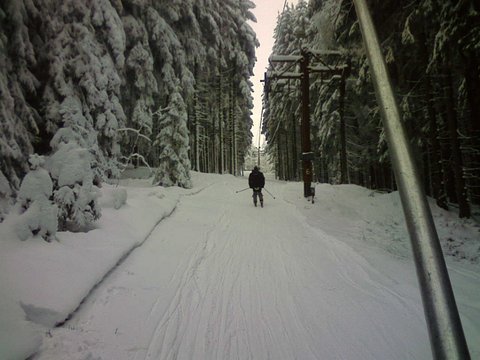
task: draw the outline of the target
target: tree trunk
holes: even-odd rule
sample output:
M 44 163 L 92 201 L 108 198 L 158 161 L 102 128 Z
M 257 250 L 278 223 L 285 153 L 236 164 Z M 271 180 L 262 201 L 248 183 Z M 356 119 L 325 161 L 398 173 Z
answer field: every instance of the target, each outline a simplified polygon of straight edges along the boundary
M 451 73 L 451 67 L 448 60 L 443 65 L 443 70 L 445 77 L 444 84 L 444 88 L 446 100 L 446 111 L 448 129 L 451 145 L 453 165 L 453 169 L 455 177 L 455 190 L 459 207 L 459 218 L 466 218 L 470 217 L 470 207 L 468 202 L 463 174 L 463 165 L 459 139 L 458 138 L 457 114 L 455 109 L 454 96 Z
M 292 136 L 292 148 L 291 146 L 292 152 L 292 180 L 298 180 L 299 178 L 298 171 L 298 152 L 299 154 L 298 145 L 298 133 L 297 135 L 298 128 L 296 125 L 296 121 L 295 116 L 291 116 Z
M 229 118 L 230 130 L 230 156 L 229 173 L 232 174 L 234 173 L 234 162 L 233 155 L 234 157 L 233 135 L 233 115 L 234 111 L 233 92 L 233 79 L 230 79 L 229 90 Z
M 479 103 L 480 95 L 480 73 L 479 69 L 478 62 L 474 54 L 470 51 L 462 54 L 464 65 L 464 75 L 466 84 L 467 98 L 470 115 L 470 129 L 478 134 L 480 131 L 480 101 Z
M 221 175 L 223 173 L 224 153 L 223 125 L 223 118 L 222 95 L 222 79 L 221 72 L 219 67 L 218 88 L 217 96 L 217 101 L 218 111 L 217 109 L 219 124 L 219 144 L 218 157 L 219 155 L 218 164 L 218 170 Z
M 462 56 L 464 64 L 464 73 L 467 97 L 467 104 L 469 112 L 469 121 L 467 126 L 468 134 L 468 138 L 465 145 L 469 149 L 466 153 L 466 165 L 467 186 L 470 190 L 471 198 L 480 201 L 480 113 L 480 74 L 478 61 L 472 51 L 466 51 Z
M 435 111 L 433 100 L 433 89 L 430 74 L 426 73 L 429 61 L 429 58 L 427 50 L 428 42 L 427 43 L 425 32 L 420 32 L 419 37 L 419 48 L 421 60 L 425 70 L 424 83 L 426 101 L 427 113 L 429 124 L 429 154 L 430 176 L 432 191 L 432 195 L 436 200 L 437 205 L 445 209 L 448 209 L 446 199 L 446 195 L 441 185 L 443 176 L 442 172 L 440 154 L 440 146 L 438 138 L 438 134 L 437 115 Z
M 236 125 L 237 127 L 236 120 L 236 98 L 234 95 L 233 99 L 233 103 L 232 124 L 232 156 L 233 170 L 232 174 L 236 176 L 237 174 L 238 176 L 238 169 L 237 142 L 237 130 Z M 232 94 L 234 91 L 234 85 L 232 80 Z

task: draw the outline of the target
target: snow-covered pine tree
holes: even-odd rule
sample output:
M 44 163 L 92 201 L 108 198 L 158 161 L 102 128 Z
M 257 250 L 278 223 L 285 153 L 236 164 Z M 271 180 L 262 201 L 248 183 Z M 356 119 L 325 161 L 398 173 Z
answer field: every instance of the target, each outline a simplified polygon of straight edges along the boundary
M 50 152 L 49 144 L 53 143 L 54 151 L 60 151 L 60 144 L 74 142 L 80 149 L 88 149 L 93 155 L 91 164 L 97 179 L 113 176 L 117 173 L 119 149 L 118 133 L 133 133 L 133 138 L 127 144 L 142 156 L 147 155 L 154 166 L 159 158 L 159 150 L 147 145 L 150 132 L 153 139 L 160 131 L 159 123 L 153 121 L 152 110 L 166 107 L 171 99 L 179 94 L 186 107 L 187 119 L 195 119 L 187 113 L 200 107 L 193 106 L 195 73 L 201 78 L 207 88 L 222 75 L 221 87 L 230 94 L 218 103 L 218 94 L 202 90 L 202 97 L 196 100 L 206 111 L 198 117 L 202 123 L 196 122 L 199 135 L 196 148 L 203 148 L 206 155 L 210 152 L 208 141 L 213 115 L 217 116 L 216 130 L 220 133 L 218 140 L 223 143 L 226 123 L 233 124 L 230 147 L 235 170 L 239 168 L 243 148 L 247 149 L 250 141 L 251 109 L 251 88 L 248 78 L 252 75 L 256 38 L 247 21 L 253 19 L 250 9 L 255 5 L 249 0 L 150 1 L 146 0 L 6 0 L 0 3 L 0 106 L 1 118 L 0 149 L 3 160 L 0 169 L 14 193 L 19 186 L 20 179 L 27 170 L 25 158 L 34 151 L 46 155 Z M 214 164 L 211 154 L 202 157 L 204 164 Z M 217 154 L 224 154 L 225 146 L 217 142 Z M 189 147 L 186 142 L 182 151 L 187 155 Z M 183 131 L 187 139 L 189 131 Z
M 46 60 L 49 64 L 49 74 L 44 93 L 45 117 L 47 121 L 46 127 L 51 133 L 62 127 L 69 127 L 80 146 L 91 149 L 94 153 L 98 166 L 96 170 L 98 177 L 103 178 L 118 175 L 117 157 L 119 153 L 118 138 L 118 128 L 125 124 L 125 115 L 119 100 L 121 80 L 118 72 L 124 67 L 124 57 L 125 37 L 120 19 L 117 13 L 108 0 L 94 1 L 90 4 L 72 0 L 68 0 L 57 4 L 53 2 L 48 6 L 56 6 L 56 10 L 50 8 L 48 13 L 54 14 L 45 26 L 47 42 Z M 63 105 L 72 101 L 80 103 L 76 117 L 65 119 L 70 112 L 63 109 Z M 76 126 L 76 120 L 82 120 L 83 124 Z
M 160 131 L 157 135 L 154 145 L 159 148 L 159 165 L 156 171 L 154 182 L 155 184 L 167 187 L 176 185 L 185 188 L 192 188 L 190 176 L 190 161 L 188 157 L 188 147 L 189 143 L 188 136 L 186 107 L 179 90 L 172 92 L 169 100 L 167 108 L 159 110 L 157 113 Z
M 223 154 L 224 150 L 228 155 L 225 161 L 225 167 L 233 174 L 238 174 L 243 165 L 244 155 L 248 150 L 251 143 L 251 135 L 250 130 L 252 122 L 251 113 L 253 106 L 251 95 L 251 87 L 248 80 L 253 74 L 253 67 L 255 59 L 255 48 L 259 45 L 253 30 L 247 21 L 256 21 L 255 17 L 250 10 L 255 6 L 253 2 L 246 0 L 237 1 L 227 0 L 217 4 L 218 27 L 222 35 L 218 48 L 217 64 L 218 68 L 216 75 L 220 77 L 218 89 L 226 86 L 226 97 L 222 92 L 221 97 L 226 98 L 227 102 L 224 109 L 220 108 L 215 114 L 218 121 L 216 134 L 220 142 L 224 143 L 226 149 L 222 150 L 222 144 L 218 152 Z M 217 102 L 217 106 L 223 106 L 220 98 Z
M 26 99 L 36 95 L 38 81 L 30 70 L 37 63 L 37 56 L 30 38 L 29 30 L 27 26 L 29 19 L 29 14 L 37 11 L 32 2 L 20 0 L 5 0 L 0 3 L 0 156 L 2 160 L 0 164 L 0 170 L 8 181 L 11 189 L 16 193 L 20 184 L 20 180 L 28 170 L 27 158 L 33 151 L 32 141 L 38 133 L 37 122 L 39 118 L 36 110 Z
M 321 145 L 321 150 L 323 158 L 327 163 L 329 179 L 335 183 L 340 183 L 339 144 L 340 139 L 339 134 L 339 130 L 340 118 L 338 109 L 339 107 L 339 91 L 334 88 L 334 90 L 327 99 L 327 101 L 322 104 L 321 109 L 322 114 L 316 118 L 321 118 L 317 136 Z M 328 84 L 325 88 L 329 88 Z
M 480 112 L 476 94 L 480 93 L 478 60 L 479 56 L 478 43 L 480 31 L 477 25 L 480 9 L 473 0 L 457 2 L 430 0 L 419 1 L 410 7 L 405 7 L 394 1 L 372 0 L 371 7 L 373 19 L 377 28 L 397 95 L 403 107 L 405 125 L 411 142 L 415 147 L 427 194 L 434 196 L 442 207 L 449 201 L 458 203 L 461 217 L 468 217 L 470 213 L 468 201 L 473 202 L 478 199 L 479 179 L 478 133 L 480 126 L 478 120 Z M 368 153 L 358 180 L 363 185 L 395 189 L 385 139 L 374 99 L 371 82 L 366 74 L 365 56 L 361 48 L 361 37 L 354 9 L 345 2 L 341 2 L 338 12 L 330 16 L 338 43 L 349 50 L 353 61 L 352 74 L 360 79 L 354 86 L 356 99 L 350 99 L 350 103 L 367 105 L 367 117 L 357 116 L 363 109 L 352 113 L 353 108 L 347 109 L 357 122 L 363 134 L 354 138 L 355 153 L 364 155 Z M 372 141 L 377 141 L 377 151 L 370 151 Z M 316 10 L 323 11 L 327 8 L 317 6 Z M 325 0 L 329 5 L 335 0 Z
M 183 46 L 174 30 L 167 21 L 170 17 L 173 22 L 176 17 L 174 11 L 170 11 L 163 17 L 159 15 L 162 8 L 162 3 L 157 3 L 156 8 L 148 7 L 146 13 L 146 26 L 149 32 L 149 40 L 152 53 L 156 61 L 154 65 L 155 73 L 158 79 L 159 93 L 157 105 L 160 110 L 156 112 L 156 120 L 153 125 L 153 132 L 155 139 L 151 155 L 154 164 L 158 169 L 154 182 L 167 186 L 177 185 L 183 187 L 191 187 L 189 171 L 190 167 L 189 152 L 189 136 L 187 124 L 188 117 L 184 98 L 193 93 L 193 76 L 187 66 L 185 52 Z
M 154 61 L 149 44 L 147 30 L 143 21 L 143 9 L 137 4 L 129 4 L 128 10 L 136 15 L 126 15 L 122 18 L 127 40 L 126 51 L 125 81 L 122 87 L 122 101 L 127 117 L 126 127 L 121 129 L 123 138 L 122 145 L 123 162 L 125 166 L 133 161 L 137 164 L 141 163 L 148 165 L 147 159 L 151 146 L 151 139 L 153 120 L 152 116 L 155 103 L 154 97 L 158 95 L 158 87 L 154 72 Z
M 147 7 L 145 24 L 146 24 L 149 35 L 150 46 L 155 59 L 155 74 L 160 77 L 161 81 L 157 81 L 159 87 L 160 99 L 165 99 L 172 93 L 177 90 L 177 81 L 179 81 L 180 87 L 180 92 L 184 98 L 193 94 L 194 77 L 187 65 L 185 48 L 175 29 L 172 25 L 179 20 L 178 8 L 183 6 L 181 2 L 177 2 L 174 8 L 170 6 L 165 7 L 167 3 L 159 2 L 153 7 Z M 183 23 L 176 26 L 186 26 Z
M 301 149 L 299 121 L 301 117 L 301 101 L 300 84 L 297 80 L 281 81 L 272 84 L 272 91 L 269 95 L 269 109 L 264 119 L 266 124 L 268 145 L 267 150 L 273 157 L 278 165 L 277 173 L 280 178 L 287 180 L 297 180 L 301 170 L 299 166 L 299 156 Z M 299 55 L 301 50 L 307 46 L 308 23 L 305 19 L 307 15 L 307 8 L 304 1 L 300 1 L 296 6 L 287 6 L 278 19 L 274 34 L 275 41 L 272 53 L 283 55 Z M 283 71 L 288 69 L 289 64 L 277 64 L 274 70 Z M 298 71 L 298 69 L 290 69 L 289 71 Z
M 54 186 L 53 197 L 59 208 L 59 226 L 60 230 L 73 229 L 83 229 L 99 218 L 101 214 L 97 201 L 97 192 L 94 185 L 97 174 L 95 170 L 97 166 L 95 158 L 95 147 L 96 133 L 90 129 L 91 125 L 82 113 L 82 105 L 79 99 L 75 97 L 67 97 L 60 106 L 60 113 L 63 117 L 64 126 L 58 130 L 50 144 L 54 153 L 47 161 L 47 168 L 52 176 Z
M 177 77 L 180 81 L 181 93 L 185 101 L 190 98 L 193 94 L 195 80 L 193 73 L 195 62 L 202 62 L 205 54 L 205 50 L 200 41 L 201 30 L 194 12 L 194 1 L 190 0 L 158 2 L 156 8 L 174 33 L 176 38 L 181 45 L 179 48 L 171 47 L 171 53 L 174 57 L 174 67 Z
M 57 229 L 57 216 L 58 208 L 51 201 L 53 186 L 49 173 L 43 168 L 44 160 L 43 156 L 39 156 L 35 154 L 30 156 L 29 161 L 31 171 L 23 178 L 18 195 L 18 200 L 17 205 L 20 216 L 16 224 L 16 231 L 17 235 L 21 240 L 25 240 L 34 235 L 38 235 L 48 242 L 52 241 L 55 237 Z

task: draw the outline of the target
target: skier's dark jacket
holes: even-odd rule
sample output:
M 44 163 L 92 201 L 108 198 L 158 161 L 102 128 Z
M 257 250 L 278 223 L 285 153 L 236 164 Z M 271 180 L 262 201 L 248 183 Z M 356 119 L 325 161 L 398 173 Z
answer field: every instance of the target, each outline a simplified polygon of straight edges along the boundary
M 257 169 L 254 168 L 250 174 L 249 177 L 249 187 L 253 189 L 256 188 L 263 188 L 265 184 L 265 178 L 262 172 L 261 172 Z

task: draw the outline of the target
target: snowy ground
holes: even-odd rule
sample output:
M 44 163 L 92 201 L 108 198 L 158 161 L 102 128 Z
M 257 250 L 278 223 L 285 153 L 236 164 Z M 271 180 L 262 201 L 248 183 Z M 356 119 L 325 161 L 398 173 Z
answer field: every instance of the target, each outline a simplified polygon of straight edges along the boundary
M 11 228 L 15 220 L 7 218 L 0 228 L 0 359 L 23 359 L 34 353 L 33 359 L 103 359 L 427 359 L 431 358 L 428 339 L 414 267 L 402 218 L 398 194 L 380 194 L 355 186 L 318 185 L 316 203 L 311 205 L 301 197 L 303 184 L 267 180 L 267 188 L 277 199 L 265 194 L 265 208 L 253 208 L 249 191 L 234 193 L 246 186 L 247 179 L 194 173 L 194 189 L 149 187 L 145 180 L 124 180 L 119 187 L 105 186 L 102 190 L 103 215 L 96 228 L 87 233 L 58 233 L 58 241 L 50 244 L 36 238 L 23 242 L 14 238 Z M 447 259 L 472 358 L 480 358 L 480 302 L 479 227 L 473 222 L 461 222 L 453 214 L 434 208 L 434 214 Z M 127 204 L 116 211 L 114 204 L 120 188 L 128 191 Z

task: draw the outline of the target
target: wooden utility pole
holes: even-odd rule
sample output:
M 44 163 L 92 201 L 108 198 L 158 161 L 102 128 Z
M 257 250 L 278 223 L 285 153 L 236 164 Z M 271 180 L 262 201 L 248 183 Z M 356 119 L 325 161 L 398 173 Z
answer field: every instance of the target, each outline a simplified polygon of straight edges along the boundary
M 309 69 L 310 55 L 306 50 L 302 50 L 302 59 L 300 60 L 301 78 L 302 100 L 301 138 L 302 152 L 302 170 L 304 186 L 304 197 L 308 197 L 311 196 L 311 184 L 313 176 L 312 173 L 312 166 L 313 154 L 311 150 L 310 129 L 310 97 L 309 88 L 310 84 L 309 77 Z
M 260 151 L 260 143 L 261 131 L 263 119 L 263 112 L 264 110 L 262 105 L 262 107 L 260 117 L 260 121 L 258 137 L 258 142 L 257 155 L 258 157 L 257 162 L 257 166 L 260 167 L 261 158 Z
M 340 183 L 343 184 L 347 183 L 347 162 L 346 139 L 346 128 L 344 112 L 345 101 L 346 79 L 346 73 L 349 69 L 344 69 L 341 76 L 340 85 L 339 107 L 340 127 L 340 163 L 340 172 L 341 174 Z
M 264 83 L 268 84 L 270 79 L 301 79 L 302 112 L 301 123 L 302 171 L 304 186 L 304 196 L 309 198 L 312 194 L 311 184 L 313 179 L 313 168 L 312 164 L 313 158 L 313 153 L 311 149 L 310 128 L 310 95 L 309 91 L 310 83 L 309 78 L 311 73 L 318 73 L 332 75 L 342 75 L 344 78 L 344 83 L 347 75 L 348 65 L 332 66 L 327 66 L 323 65 L 317 66 L 311 66 L 311 57 L 327 55 L 341 55 L 341 52 L 329 50 L 313 52 L 303 48 L 300 55 L 272 55 L 269 59 L 271 63 L 276 62 L 298 64 L 300 65 L 300 73 L 283 71 L 279 72 L 275 71 L 265 76 Z M 268 95 L 269 86 L 266 86 Z

